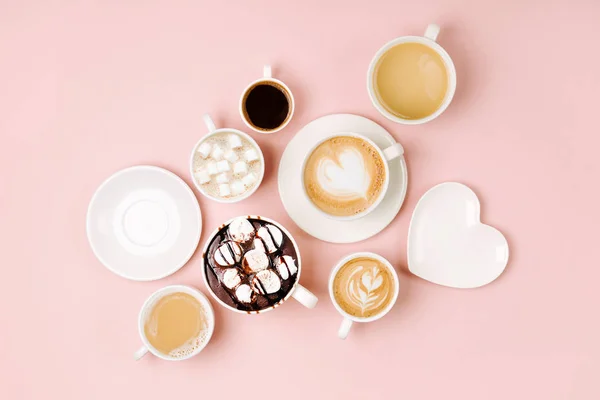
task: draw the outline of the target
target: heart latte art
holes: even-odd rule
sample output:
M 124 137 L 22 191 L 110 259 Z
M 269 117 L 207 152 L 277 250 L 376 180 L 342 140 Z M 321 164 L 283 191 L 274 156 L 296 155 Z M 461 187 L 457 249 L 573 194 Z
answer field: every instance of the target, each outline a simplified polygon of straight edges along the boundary
M 333 286 L 334 297 L 336 301 L 344 311 L 353 316 L 361 318 L 368 318 L 379 314 L 385 310 L 393 299 L 395 292 L 395 283 L 394 278 L 386 266 L 376 259 L 368 257 L 359 257 L 349 261 L 338 270 L 334 279 Z
M 369 143 L 363 139 L 351 136 L 338 136 L 329 139 L 317 146 L 309 156 L 305 165 L 304 174 L 304 185 L 309 198 L 321 210 L 331 215 L 338 216 L 351 216 L 367 210 L 380 196 L 384 185 L 386 172 L 384 161 L 377 150 Z

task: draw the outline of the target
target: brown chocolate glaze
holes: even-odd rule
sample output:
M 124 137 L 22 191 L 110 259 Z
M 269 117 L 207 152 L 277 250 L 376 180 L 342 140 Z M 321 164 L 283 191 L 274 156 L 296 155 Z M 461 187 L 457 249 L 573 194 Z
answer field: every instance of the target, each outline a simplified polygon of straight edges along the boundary
M 235 296 L 235 290 L 239 285 L 232 289 L 225 287 L 221 282 L 220 277 L 226 268 L 222 268 L 214 262 L 214 253 L 222 243 L 231 240 L 228 234 L 228 225 L 224 225 L 213 238 L 208 247 L 206 252 L 203 256 L 205 272 L 209 286 L 216 296 L 226 304 L 239 310 L 251 313 L 260 311 L 278 305 L 290 292 L 297 280 L 297 273 L 292 275 L 286 280 L 282 279 L 275 265 L 275 261 L 280 257 L 285 255 L 290 256 L 297 262 L 298 259 L 295 246 L 283 230 L 283 241 L 279 249 L 275 252 L 267 255 L 269 259 L 270 269 L 275 272 L 281 281 L 281 289 L 275 293 L 263 295 L 255 292 L 254 302 L 246 303 L 237 300 Z M 237 268 L 242 279 L 240 284 L 249 284 L 252 288 L 252 283 L 255 273 L 247 273 L 242 264 L 243 256 L 242 260 L 230 268 Z M 248 221 L 252 223 L 256 231 L 263 226 L 271 224 L 260 219 L 247 217 Z M 243 254 L 254 248 L 254 242 L 251 240 L 246 243 L 242 243 Z

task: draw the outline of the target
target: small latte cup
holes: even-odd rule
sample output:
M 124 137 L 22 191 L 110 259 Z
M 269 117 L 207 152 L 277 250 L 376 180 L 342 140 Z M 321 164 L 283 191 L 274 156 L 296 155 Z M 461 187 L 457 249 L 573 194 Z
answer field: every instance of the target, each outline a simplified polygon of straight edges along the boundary
M 389 187 L 390 173 L 389 162 L 394 159 L 403 156 L 404 150 L 401 144 L 397 142 L 386 148 L 382 149 L 370 139 L 362 135 L 355 133 L 349 133 L 341 132 L 329 136 L 316 143 L 305 155 L 301 170 L 301 183 L 303 194 L 314 210 L 326 217 L 337 220 L 347 221 L 359 219 L 365 216 L 377 208 L 385 196 Z M 357 214 L 346 216 L 342 216 L 332 215 L 322 210 L 313 203 L 306 189 L 304 182 L 304 177 L 305 171 L 309 157 L 318 146 L 327 141 L 336 137 L 354 137 L 362 140 L 366 142 L 376 149 L 383 162 L 385 170 L 385 180 L 379 195 L 377 199 L 365 210 Z
M 331 300 L 337 311 L 344 317 L 338 331 L 338 337 L 341 339 L 346 339 L 354 322 L 365 323 L 374 321 L 380 319 L 389 312 L 396 302 L 399 292 L 399 281 L 398 276 L 394 268 L 388 260 L 378 254 L 370 252 L 357 252 L 346 256 L 335 265 L 331 272 L 329 280 L 329 292 Z M 378 313 L 366 318 L 352 315 L 345 311 L 336 300 L 334 292 L 334 282 L 337 275 L 341 268 L 350 261 L 359 257 L 371 258 L 377 260 L 388 269 L 392 276 L 394 281 L 394 292 L 388 305 Z
M 141 308 L 138 318 L 138 327 L 139 333 L 143 346 L 134 353 L 134 359 L 139 360 L 149 352 L 164 360 L 171 361 L 181 361 L 193 357 L 202 351 L 211 339 L 214 330 L 215 318 L 213 309 L 207 297 L 198 290 L 192 287 L 183 285 L 170 285 L 162 288 L 150 295 Z M 194 297 L 202 306 L 206 314 L 208 325 L 207 331 L 203 333 L 201 343 L 189 353 L 179 357 L 175 357 L 161 352 L 154 347 L 149 341 L 145 333 L 145 324 L 148 316 L 157 301 L 167 295 L 173 293 L 185 293 Z
M 436 42 L 441 28 L 435 24 L 429 24 L 423 36 L 403 36 L 392 40 L 379 49 L 373 58 L 370 64 L 367 75 L 367 87 L 370 98 L 374 106 L 383 116 L 392 121 L 403 124 L 412 125 L 422 124 L 430 121 L 436 118 L 444 112 L 451 102 L 454 96 L 456 88 L 456 72 L 454 64 L 451 58 L 444 48 Z M 424 45 L 432 49 L 441 57 L 444 63 L 448 77 L 447 90 L 441 104 L 435 112 L 423 118 L 417 119 L 406 119 L 393 114 L 387 110 L 381 102 L 377 94 L 376 85 L 377 68 L 382 57 L 393 47 L 405 43 L 416 43 Z

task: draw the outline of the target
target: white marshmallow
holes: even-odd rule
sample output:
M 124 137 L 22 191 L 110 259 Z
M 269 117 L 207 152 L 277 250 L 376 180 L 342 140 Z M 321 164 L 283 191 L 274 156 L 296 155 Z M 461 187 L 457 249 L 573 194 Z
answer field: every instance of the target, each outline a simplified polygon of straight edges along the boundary
M 264 270 L 269 267 L 269 259 L 266 254 L 266 253 L 260 250 L 254 249 L 247 252 L 244 256 L 242 264 L 245 270 L 250 272 L 256 272 Z
M 229 151 L 225 152 L 224 157 L 226 160 L 232 163 L 236 162 L 239 158 L 236 152 L 232 150 L 227 150 Z
M 217 249 L 214 254 L 214 260 L 217 265 L 223 267 L 227 267 L 232 266 L 239 262 L 241 259 L 243 251 L 239 243 L 231 241 L 228 241 L 221 244 Z
M 273 253 L 279 249 L 283 241 L 283 234 L 281 230 L 272 224 L 268 224 L 258 229 L 257 236 L 263 241 L 268 253 Z
M 280 290 L 281 286 L 281 282 L 279 278 L 276 273 L 271 270 L 264 270 L 257 273 L 252 282 L 254 287 L 254 290 L 261 294 L 271 294 L 276 292 Z
M 226 172 L 230 170 L 230 166 L 228 161 L 226 160 L 222 160 L 218 162 L 217 163 L 217 170 L 220 172 Z
M 238 217 L 232 221 L 229 225 L 228 230 L 229 236 L 235 241 L 239 243 L 243 243 L 247 242 L 253 238 L 255 233 L 254 227 L 247 219 L 242 217 Z
M 241 278 L 237 269 L 235 268 L 228 268 L 224 273 L 221 280 L 224 285 L 225 286 L 230 289 L 232 289 L 241 283 Z
M 255 238 L 253 242 L 253 249 L 261 252 L 266 253 L 266 248 L 265 250 L 264 244 L 259 238 Z
M 212 147 L 210 143 L 206 142 L 203 142 L 197 149 L 197 151 L 203 159 L 205 159 L 209 156 Z
M 214 160 L 218 161 L 222 159 L 224 154 L 224 151 L 219 145 L 215 145 L 211 154 L 211 156 Z
M 214 162 L 209 162 L 206 169 L 209 175 L 215 175 L 218 173 L 217 164 Z
M 286 256 L 278 257 L 275 262 L 278 271 L 283 280 L 287 280 L 291 276 L 295 275 L 298 270 L 294 259 L 290 256 Z
M 230 146 L 233 149 L 242 147 L 243 145 L 241 138 L 236 134 L 230 134 L 228 138 Z
M 252 302 L 254 298 L 254 294 L 250 286 L 246 284 L 241 284 L 236 290 L 235 294 L 238 300 L 244 303 L 250 303 Z
M 227 174 L 228 173 L 222 173 L 216 176 L 216 182 L 220 184 L 223 183 L 227 183 L 229 182 L 229 178 Z
M 248 149 L 244 154 L 245 158 L 248 162 L 252 162 L 254 161 L 259 160 L 259 156 L 256 150 L 254 149 Z
M 248 170 L 248 168 L 247 164 L 243 161 L 237 161 L 233 166 L 233 173 L 237 175 L 243 175 L 247 174 Z
M 219 195 L 223 197 L 230 196 L 231 194 L 230 188 L 228 184 L 224 183 L 219 185 Z
M 196 181 L 200 184 L 204 184 L 210 182 L 211 178 L 210 175 L 207 170 L 203 169 L 202 170 L 196 171 L 194 174 Z
M 239 180 L 236 180 L 231 183 L 231 187 L 232 193 L 233 195 L 237 195 L 241 194 L 245 191 L 245 187 L 243 183 Z
M 242 181 L 246 187 L 250 187 L 256 182 L 257 178 L 255 174 L 254 173 L 250 173 L 248 174 L 242 178 Z

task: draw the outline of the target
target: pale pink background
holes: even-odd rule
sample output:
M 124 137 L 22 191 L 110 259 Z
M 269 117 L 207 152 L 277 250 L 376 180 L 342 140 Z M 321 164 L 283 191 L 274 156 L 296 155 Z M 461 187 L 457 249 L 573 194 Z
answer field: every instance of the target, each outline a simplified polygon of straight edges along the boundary
M 528 1 L 323 1 L 187 1 L 0 1 L 0 255 L 0 399 L 137 399 L 214 398 L 239 399 L 599 399 L 600 354 L 598 224 L 600 54 L 600 2 L 594 0 Z M 189 183 L 187 159 L 192 146 L 205 132 L 200 115 L 209 111 L 219 125 L 245 129 L 236 109 L 241 89 L 258 76 L 267 61 L 296 94 L 297 112 L 288 128 L 274 136 L 253 135 L 263 147 L 268 164 L 264 184 L 250 200 L 225 207 L 198 196 L 205 217 L 203 237 L 223 220 L 239 214 L 262 214 L 280 221 L 297 237 L 305 261 L 302 282 L 322 299 L 314 311 L 292 301 L 265 316 L 249 317 L 216 307 L 217 327 L 213 340 L 199 357 L 174 364 L 149 357 L 135 363 L 131 356 L 140 343 L 135 322 L 139 308 L 149 293 L 167 284 L 180 283 L 198 286 L 204 293 L 197 254 L 186 267 L 167 279 L 149 283 L 132 282 L 113 275 L 94 258 L 85 235 L 86 207 L 96 187 L 113 172 L 134 164 L 154 164 L 173 170 Z M 277 194 L 276 172 L 281 153 L 296 131 L 314 118 L 334 112 L 358 113 L 381 123 L 405 146 L 410 178 L 408 197 L 397 219 L 381 235 L 354 245 L 331 245 L 308 236 L 289 219 Z M 482 219 L 504 231 L 512 250 L 508 268 L 496 282 L 477 290 L 453 290 L 425 282 L 406 272 L 406 236 L 411 213 L 419 197 L 430 187 L 445 180 L 458 180 L 471 186 L 482 199 Z M 371 107 L 365 87 L 365 74 L 372 56 L 383 43 L 399 35 L 420 34 L 433 20 L 443 27 L 439 40 L 455 60 L 459 83 L 455 100 L 443 116 L 425 126 L 407 127 L 388 122 Z M 377 251 L 392 261 L 401 273 L 402 292 L 396 307 L 383 320 L 356 328 L 345 343 L 335 336 L 340 319 L 327 297 L 327 278 L 331 265 L 344 254 L 359 250 Z

